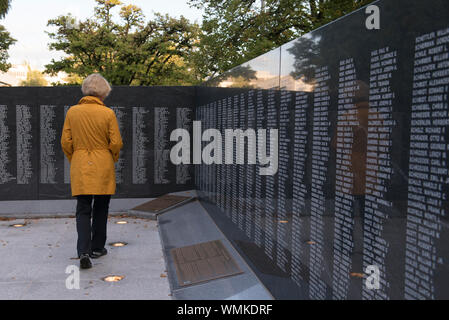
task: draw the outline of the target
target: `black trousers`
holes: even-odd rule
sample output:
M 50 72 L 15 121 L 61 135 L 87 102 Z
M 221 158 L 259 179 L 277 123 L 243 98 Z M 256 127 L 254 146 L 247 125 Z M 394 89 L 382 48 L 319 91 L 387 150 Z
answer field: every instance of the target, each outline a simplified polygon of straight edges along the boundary
M 77 197 L 76 220 L 78 237 L 77 246 L 78 256 L 91 253 L 93 251 L 101 251 L 105 246 L 107 234 L 107 223 L 109 207 L 111 196 L 109 195 L 82 195 Z M 94 201 L 92 207 L 92 200 Z

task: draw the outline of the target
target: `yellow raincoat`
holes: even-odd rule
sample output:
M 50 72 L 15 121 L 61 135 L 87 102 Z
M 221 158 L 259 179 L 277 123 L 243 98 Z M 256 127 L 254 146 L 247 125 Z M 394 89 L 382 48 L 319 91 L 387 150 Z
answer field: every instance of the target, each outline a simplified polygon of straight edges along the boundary
M 101 100 L 92 96 L 86 96 L 80 100 L 79 104 L 70 108 L 67 113 L 62 134 L 61 141 L 62 148 L 71 165 L 71 182 L 72 196 L 83 195 L 115 195 L 116 187 L 115 169 L 114 163 L 118 161 L 120 151 L 123 146 L 123 144 L 115 114 L 113 110 L 105 106 Z

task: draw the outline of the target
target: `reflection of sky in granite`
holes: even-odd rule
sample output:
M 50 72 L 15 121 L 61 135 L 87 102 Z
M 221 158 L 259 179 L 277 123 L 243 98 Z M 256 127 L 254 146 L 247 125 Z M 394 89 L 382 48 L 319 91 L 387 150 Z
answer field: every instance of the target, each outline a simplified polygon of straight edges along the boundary
M 238 87 L 242 86 L 242 78 L 244 85 L 262 89 L 279 88 L 280 48 L 278 48 L 230 70 L 222 75 L 212 80 L 212 86 L 223 87 Z M 254 73 L 254 76 L 249 78 L 245 72 Z M 215 84 L 214 80 L 217 81 Z
M 275 50 L 267 53 L 250 61 L 243 65 L 250 66 L 253 70 L 258 71 L 264 71 L 268 75 L 270 75 L 274 77 L 279 76 L 280 49 Z

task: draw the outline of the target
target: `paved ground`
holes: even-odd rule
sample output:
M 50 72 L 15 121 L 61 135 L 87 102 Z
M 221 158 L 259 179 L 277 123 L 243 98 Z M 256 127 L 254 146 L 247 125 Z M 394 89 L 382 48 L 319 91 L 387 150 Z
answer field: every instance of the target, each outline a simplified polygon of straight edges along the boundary
M 66 288 L 66 279 L 72 274 L 66 274 L 66 269 L 71 265 L 78 266 L 80 262 L 76 258 L 76 230 L 74 218 L 70 219 L 62 219 L 0 220 L 0 300 L 7 299 L 42 299 L 46 300 L 63 299 L 106 299 L 111 300 L 120 299 L 124 300 L 131 299 L 153 299 L 157 300 L 171 299 L 170 291 L 163 254 L 156 222 L 144 219 L 111 217 L 108 226 L 108 243 L 122 241 L 129 243 L 124 247 L 114 248 L 107 245 L 109 255 L 93 261 L 94 267 L 88 270 L 80 270 L 80 289 L 70 290 Z M 126 277 L 121 281 L 114 283 L 103 282 L 102 278 L 110 275 L 122 275 Z M 24 228 L 14 228 L 9 226 L 18 223 L 25 223 Z M 115 222 L 124 220 L 129 223 L 121 226 Z

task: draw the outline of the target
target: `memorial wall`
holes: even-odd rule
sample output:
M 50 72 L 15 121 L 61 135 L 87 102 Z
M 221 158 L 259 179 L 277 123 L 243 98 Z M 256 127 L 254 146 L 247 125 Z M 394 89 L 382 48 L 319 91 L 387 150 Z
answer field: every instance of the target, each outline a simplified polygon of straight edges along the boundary
M 195 181 L 203 205 L 273 295 L 281 299 L 449 299 L 449 174 L 448 170 L 449 141 L 449 0 L 397 0 L 373 2 L 379 10 L 380 29 L 371 29 L 376 18 L 376 12 L 364 8 L 238 67 L 198 88 L 196 98 L 196 120 L 201 121 L 203 130 L 217 129 L 223 138 L 215 141 L 215 148 L 208 148 L 212 139 L 205 139 L 203 152 L 210 152 L 215 162 L 196 166 Z M 226 129 L 242 129 L 245 153 L 234 136 L 233 143 L 226 141 Z M 263 175 L 262 171 L 268 164 L 261 155 L 277 154 L 278 162 L 272 174 Z M 269 131 L 277 128 L 278 137 L 269 137 Z
M 70 166 L 61 149 L 60 140 L 66 112 L 72 106 L 77 104 L 82 96 L 80 87 L 59 87 L 57 88 L 0 88 L 0 200 L 36 200 L 71 199 Z M 115 87 L 104 103 L 115 111 L 124 144 L 119 160 L 116 166 L 117 198 L 146 198 L 158 196 L 166 193 L 193 189 L 194 166 L 187 165 L 175 166 L 170 162 L 170 151 L 175 142 L 170 141 L 170 133 L 177 128 L 183 128 L 191 132 L 194 113 L 194 103 L 195 87 Z
M 449 155 L 449 3 L 445 0 L 396 0 L 374 2 L 379 14 L 380 29 L 376 29 L 376 11 L 361 9 L 253 60 L 235 68 L 200 87 L 115 87 L 105 103 L 115 111 L 124 143 L 116 168 L 117 198 L 147 198 L 178 191 L 197 189 L 202 203 L 216 223 L 238 250 L 275 298 L 284 299 L 449 299 L 449 176 L 447 159 Z M 60 147 L 61 132 L 67 110 L 81 99 L 80 87 L 58 87 L 54 88 L 0 88 L 0 200 L 45 200 L 70 199 L 70 166 Z M 169 154 L 177 142 L 169 139 L 174 129 L 186 129 L 190 133 L 191 145 L 195 147 L 194 120 L 200 121 L 204 134 L 200 154 L 191 153 L 193 159 L 201 155 L 202 164 L 173 165 Z

